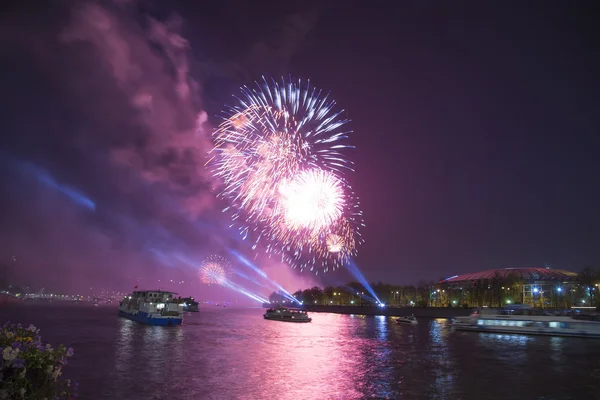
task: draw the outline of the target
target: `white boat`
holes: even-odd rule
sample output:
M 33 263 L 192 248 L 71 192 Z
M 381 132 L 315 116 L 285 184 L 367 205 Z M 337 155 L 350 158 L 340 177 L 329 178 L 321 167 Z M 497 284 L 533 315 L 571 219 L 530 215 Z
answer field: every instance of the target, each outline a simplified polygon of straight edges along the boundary
M 467 317 L 457 317 L 453 325 L 454 329 L 458 330 L 512 334 L 582 337 L 591 338 L 600 338 L 600 321 L 594 320 L 578 319 L 567 316 L 529 315 L 515 315 L 497 310 L 484 309 L 477 311 Z
M 415 316 L 413 315 L 406 317 L 400 317 L 396 319 L 396 323 L 399 324 L 408 324 L 417 325 L 418 323 L 418 322 Z
M 264 319 L 273 320 L 288 322 L 294 322 L 298 323 L 305 322 L 311 322 L 312 318 L 308 317 L 307 311 L 302 309 L 290 309 L 283 307 L 279 307 L 274 309 L 268 309 L 264 315 Z
M 163 325 L 167 326 L 182 325 L 184 304 L 176 301 L 173 296 L 176 293 L 157 290 L 152 291 L 135 291 L 131 294 L 125 297 L 119 304 L 119 316 L 133 320 L 141 323 L 153 325 Z

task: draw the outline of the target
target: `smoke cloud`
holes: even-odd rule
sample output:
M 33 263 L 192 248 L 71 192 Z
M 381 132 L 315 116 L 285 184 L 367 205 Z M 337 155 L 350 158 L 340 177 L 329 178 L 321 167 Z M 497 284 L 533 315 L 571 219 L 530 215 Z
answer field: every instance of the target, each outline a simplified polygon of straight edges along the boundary
M 216 63 L 208 56 L 198 61 L 188 40 L 183 36 L 185 21 L 175 13 L 165 19 L 142 14 L 136 1 L 107 2 L 67 2 L 58 7 L 43 6 L 34 15 L 18 9 L 5 16 L 1 34 L 10 80 L 1 88 L 8 106 L 2 114 L 7 134 L 0 139 L 2 168 L 0 206 L 0 261 L 8 266 L 12 277 L 25 284 L 59 290 L 131 289 L 134 284 L 178 290 L 181 294 L 204 292 L 203 298 L 217 295 L 218 288 L 198 288 L 195 265 L 171 262 L 177 253 L 198 264 L 209 254 L 223 252 L 226 246 L 248 249 L 240 240 L 211 189 L 214 184 L 205 167 L 207 151 L 210 147 L 211 120 L 205 110 L 222 98 L 206 92 L 206 85 L 219 77 L 241 82 L 273 60 L 274 69 L 285 67 L 316 20 L 316 14 L 291 14 L 270 42 L 261 37 L 243 57 Z M 313 283 L 299 281 L 296 272 L 283 265 L 267 266 L 268 273 L 281 278 L 283 286 L 292 291 Z

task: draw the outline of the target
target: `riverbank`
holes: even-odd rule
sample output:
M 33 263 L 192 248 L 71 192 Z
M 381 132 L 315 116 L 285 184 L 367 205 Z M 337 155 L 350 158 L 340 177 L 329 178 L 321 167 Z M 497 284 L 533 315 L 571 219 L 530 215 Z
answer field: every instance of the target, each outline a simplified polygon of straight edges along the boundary
M 312 305 L 305 305 L 301 307 L 309 312 L 345 314 L 396 316 L 404 316 L 413 315 L 416 317 L 439 318 L 450 318 L 471 315 L 472 309 L 459 308 L 433 307 L 426 308 L 410 307 L 388 307 L 366 306 L 334 306 Z M 263 307 L 269 308 L 274 305 L 264 303 Z
M 404 307 L 348 306 L 327 306 L 309 305 L 302 307 L 311 312 L 317 312 L 343 314 L 373 315 L 394 316 L 404 316 L 413 315 L 416 317 L 441 318 L 448 318 L 471 315 L 472 309 L 434 307 L 426 308 Z
M 22 299 L 21 299 L 17 297 L 5 294 L 0 294 L 0 305 L 11 304 L 18 303 L 22 303 Z

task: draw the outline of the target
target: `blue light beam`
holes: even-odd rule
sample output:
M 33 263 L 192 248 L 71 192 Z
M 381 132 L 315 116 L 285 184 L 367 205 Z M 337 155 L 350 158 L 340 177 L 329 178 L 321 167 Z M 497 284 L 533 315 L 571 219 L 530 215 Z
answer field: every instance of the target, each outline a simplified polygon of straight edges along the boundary
M 354 260 L 350 259 L 347 265 L 347 269 L 356 280 L 361 284 L 362 284 L 365 289 L 376 301 L 379 304 L 384 304 L 380 300 L 375 293 L 373 289 L 357 266 Z

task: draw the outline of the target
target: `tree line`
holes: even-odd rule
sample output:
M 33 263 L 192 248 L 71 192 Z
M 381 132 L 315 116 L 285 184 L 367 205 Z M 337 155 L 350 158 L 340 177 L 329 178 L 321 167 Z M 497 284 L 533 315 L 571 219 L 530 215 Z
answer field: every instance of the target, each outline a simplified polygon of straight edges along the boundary
M 357 282 L 351 282 L 342 286 L 314 287 L 296 291 L 292 295 L 295 300 L 291 299 L 281 292 L 274 292 L 269 297 L 270 303 L 300 303 L 304 305 L 371 306 L 381 302 L 387 306 L 404 307 L 501 307 L 511 304 L 527 304 L 540 308 L 600 307 L 600 298 L 598 294 L 600 282 L 600 268 L 585 267 L 574 280 L 567 281 L 552 280 L 530 282 L 523 280 L 518 274 L 501 275 L 497 273 L 490 278 L 458 283 L 436 282 L 421 282 L 416 285 L 394 285 L 376 282 L 370 284 L 370 289 Z

